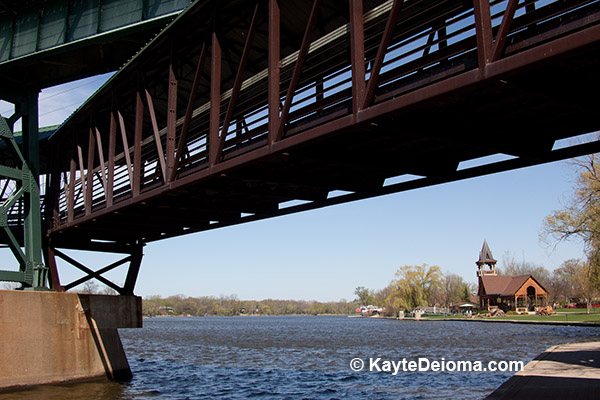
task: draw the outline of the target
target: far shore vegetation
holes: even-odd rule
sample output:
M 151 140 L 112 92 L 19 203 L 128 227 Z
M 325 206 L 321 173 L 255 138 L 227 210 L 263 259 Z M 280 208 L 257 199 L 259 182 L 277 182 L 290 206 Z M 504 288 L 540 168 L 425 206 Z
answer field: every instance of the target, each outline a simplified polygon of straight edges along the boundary
M 349 315 L 355 312 L 356 306 L 354 302 L 343 300 L 335 302 L 322 302 L 312 301 L 268 299 L 262 300 L 241 300 L 235 295 L 215 297 L 210 296 L 196 297 L 188 297 L 179 295 L 164 298 L 157 296 L 151 296 L 143 300 L 143 315 L 148 316 L 171 315 L 205 316 L 272 315 Z

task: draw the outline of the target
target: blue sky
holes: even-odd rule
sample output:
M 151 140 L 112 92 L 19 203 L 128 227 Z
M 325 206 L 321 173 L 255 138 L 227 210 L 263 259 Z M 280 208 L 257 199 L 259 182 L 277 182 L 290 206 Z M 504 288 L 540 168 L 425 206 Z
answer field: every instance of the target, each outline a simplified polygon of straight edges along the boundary
M 576 179 L 576 172 L 566 161 L 549 164 L 457 182 L 241 225 L 170 239 L 147 245 L 135 293 L 143 296 L 180 294 L 192 296 L 215 296 L 236 294 L 241 299 L 279 298 L 327 301 L 354 298 L 354 290 L 358 285 L 380 290 L 393 279 L 395 270 L 404 265 L 436 264 L 445 272 L 457 273 L 469 282 L 475 282 L 476 259 L 485 238 L 500 266 L 507 253 L 516 259 L 539 264 L 551 270 L 559 266 L 565 259 L 582 257 L 582 244 L 564 243 L 553 249 L 540 242 L 539 235 L 544 217 L 567 202 Z M 46 90 L 40 95 L 40 125 L 59 124 L 108 77 L 102 76 Z M 111 256 L 73 253 L 91 268 L 99 269 L 116 258 Z M 63 283 L 80 277 L 73 268 L 61 266 L 60 272 Z M 9 251 L 3 249 L 0 256 L 4 269 L 16 269 Z M 120 283 L 124 280 L 125 270 L 117 270 L 108 276 Z M 0 103 L 0 114 L 10 116 L 9 105 Z

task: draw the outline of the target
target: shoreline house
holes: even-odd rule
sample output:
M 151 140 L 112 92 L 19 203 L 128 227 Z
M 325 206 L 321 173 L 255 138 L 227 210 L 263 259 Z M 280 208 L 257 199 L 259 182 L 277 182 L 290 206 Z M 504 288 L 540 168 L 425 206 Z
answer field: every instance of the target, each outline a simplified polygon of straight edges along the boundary
M 485 240 L 477 262 L 478 269 L 477 273 L 479 286 L 478 292 L 480 308 L 491 310 L 498 308 L 504 311 L 510 310 L 519 312 L 536 311 L 538 307 L 547 305 L 548 292 L 532 275 L 510 276 L 497 275 L 496 266 L 496 261 L 493 257 L 488 245 Z

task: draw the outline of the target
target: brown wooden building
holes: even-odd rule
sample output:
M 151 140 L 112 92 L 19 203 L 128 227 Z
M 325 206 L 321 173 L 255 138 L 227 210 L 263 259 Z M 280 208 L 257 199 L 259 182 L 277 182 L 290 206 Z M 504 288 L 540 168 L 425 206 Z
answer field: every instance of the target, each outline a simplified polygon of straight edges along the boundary
M 532 275 L 512 276 L 502 276 L 497 274 L 496 267 L 496 260 L 494 259 L 486 241 L 485 240 L 477 262 L 478 270 L 477 274 L 479 283 L 478 295 L 480 308 L 485 309 L 489 309 L 497 307 L 505 311 L 512 310 L 521 312 L 530 311 L 535 311 L 536 307 L 547 305 L 547 300 L 548 292 Z

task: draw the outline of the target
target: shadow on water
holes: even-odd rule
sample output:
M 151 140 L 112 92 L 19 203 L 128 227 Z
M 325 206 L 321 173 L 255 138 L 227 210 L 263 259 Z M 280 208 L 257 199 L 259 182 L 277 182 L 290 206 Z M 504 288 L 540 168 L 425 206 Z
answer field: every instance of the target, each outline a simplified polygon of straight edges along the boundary
M 36 386 L 23 389 L 0 392 L 0 400 L 12 400 L 16 399 L 23 400 L 38 400 L 42 399 L 47 400 L 88 399 L 93 400 L 116 399 L 123 399 L 123 389 L 121 384 L 106 380 L 101 380 L 92 382 L 81 382 L 68 384 Z

